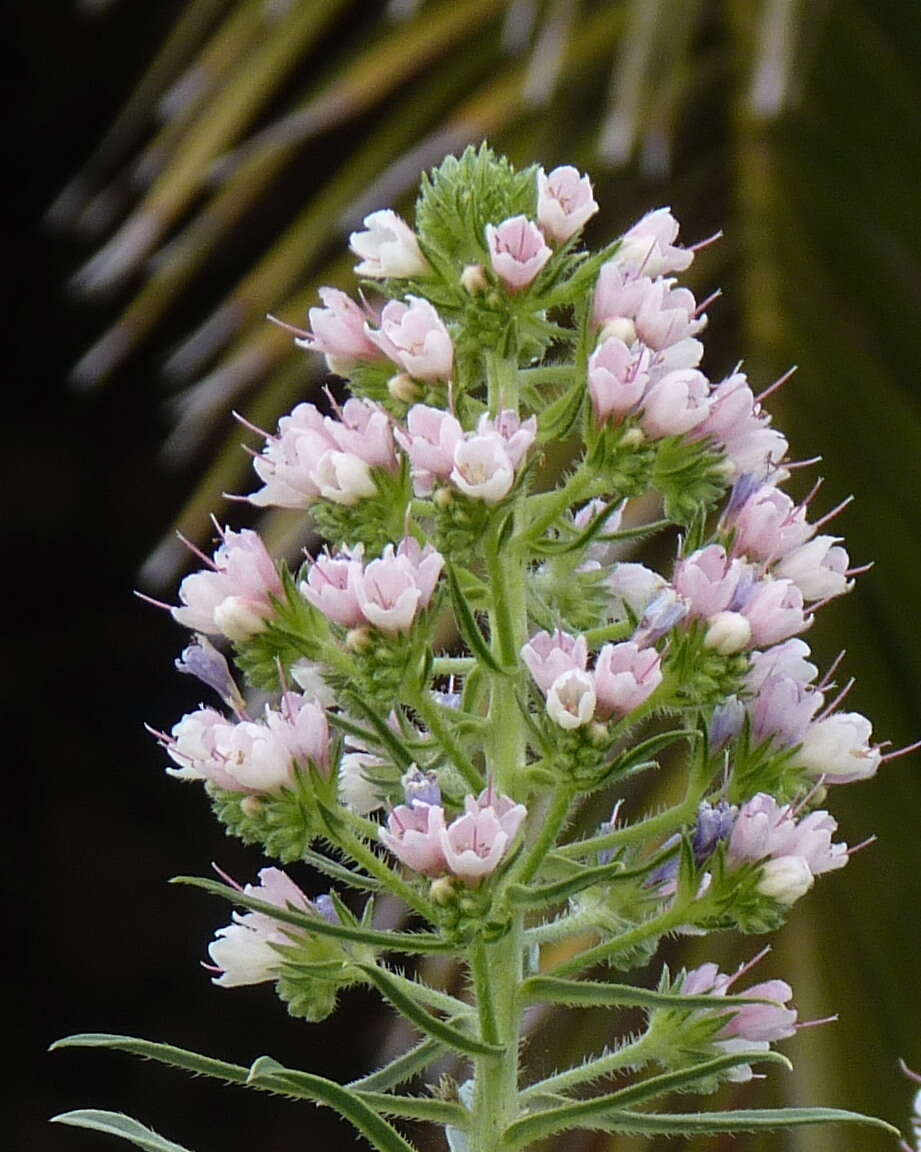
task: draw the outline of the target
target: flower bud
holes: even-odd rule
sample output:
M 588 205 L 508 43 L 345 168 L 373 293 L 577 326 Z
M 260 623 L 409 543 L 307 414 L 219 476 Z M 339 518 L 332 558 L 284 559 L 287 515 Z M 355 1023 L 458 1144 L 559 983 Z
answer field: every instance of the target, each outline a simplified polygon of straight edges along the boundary
M 813 886 L 814 877 L 806 861 L 799 856 L 784 856 L 766 861 L 762 868 L 761 875 L 757 888 L 759 893 L 785 906 L 791 906 Z
M 461 273 L 460 280 L 462 287 L 472 296 L 480 295 L 488 289 L 489 283 L 483 265 L 479 264 L 471 264 L 465 266 Z
M 609 319 L 605 322 L 599 334 L 599 344 L 609 339 L 617 339 L 629 347 L 633 345 L 637 338 L 635 323 L 631 318 L 624 316 L 617 316 Z
M 743 651 L 748 645 L 751 639 L 751 626 L 745 616 L 739 613 L 730 611 L 723 611 L 714 615 L 709 621 L 704 640 L 705 646 L 721 655 L 728 656 Z
M 432 269 L 421 251 L 416 235 L 401 217 L 391 210 L 380 210 L 364 218 L 366 230 L 352 233 L 349 238 L 349 247 L 362 261 L 354 267 L 357 274 L 374 278 L 403 278 L 427 275 Z
M 392 398 L 407 404 L 411 404 L 420 396 L 420 389 L 411 376 L 405 372 L 395 374 L 389 379 L 387 384 L 388 392 Z

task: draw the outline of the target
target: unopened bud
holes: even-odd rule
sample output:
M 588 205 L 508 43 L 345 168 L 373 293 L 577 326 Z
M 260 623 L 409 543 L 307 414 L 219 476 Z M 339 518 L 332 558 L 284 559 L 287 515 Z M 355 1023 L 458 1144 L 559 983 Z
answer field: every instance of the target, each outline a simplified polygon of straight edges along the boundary
M 254 819 L 260 815 L 263 806 L 260 798 L 254 795 L 247 795 L 241 800 L 240 807 L 242 813 L 249 818 Z
M 267 627 L 266 620 L 252 601 L 238 596 L 229 596 L 214 608 L 213 616 L 215 624 L 222 634 L 235 643 L 244 642 Z
M 602 745 L 608 742 L 610 735 L 609 730 L 607 725 L 599 721 L 594 721 L 587 727 L 587 733 L 589 741 L 596 746 Z
M 430 887 L 430 897 L 434 903 L 444 906 L 452 902 L 455 895 L 455 885 L 452 877 L 444 876 L 434 879 Z
M 646 439 L 645 435 L 642 429 L 638 427 L 633 427 L 625 432 L 620 441 L 621 446 L 629 448 L 638 447 L 644 443 Z
M 357 627 L 348 631 L 346 638 L 346 644 L 349 649 L 356 652 L 365 650 L 372 644 L 370 632 L 366 627 Z
M 627 317 L 615 317 L 606 321 L 599 335 L 599 343 L 612 337 L 620 340 L 629 347 L 635 342 L 637 337 L 636 328 L 633 320 Z
M 814 878 L 806 860 L 798 856 L 785 856 L 768 860 L 763 866 L 760 880 L 757 886 L 758 892 L 786 906 L 792 905 L 813 886 Z
M 408 404 L 412 403 L 420 397 L 420 390 L 416 382 L 406 372 L 396 374 L 390 378 L 387 385 L 389 394 L 394 398 Z
M 460 278 L 461 286 L 472 296 L 480 295 L 488 288 L 488 282 L 484 267 L 478 264 L 471 264 L 464 267 Z
M 704 641 L 706 647 L 726 656 L 732 655 L 744 650 L 751 640 L 751 627 L 749 621 L 740 613 L 729 611 L 722 611 L 711 617 Z
M 453 495 L 450 489 L 446 487 L 440 487 L 435 492 L 433 496 L 433 502 L 437 508 L 444 510 L 448 508 L 453 502 Z

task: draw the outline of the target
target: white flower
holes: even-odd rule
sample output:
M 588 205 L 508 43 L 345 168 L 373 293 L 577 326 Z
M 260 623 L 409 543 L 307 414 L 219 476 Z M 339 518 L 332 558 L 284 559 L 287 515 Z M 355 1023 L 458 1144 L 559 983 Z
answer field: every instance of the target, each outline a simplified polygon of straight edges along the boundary
M 474 436 L 458 444 L 454 451 L 454 466 L 450 477 L 455 486 L 467 496 L 492 504 L 497 503 L 508 494 L 514 484 L 514 467 L 506 449 L 498 436 L 490 434 Z
M 323 498 L 345 506 L 353 506 L 362 499 L 375 495 L 377 490 L 369 465 L 356 454 L 329 450 L 322 455 L 311 473 L 311 477 Z
M 577 669 L 571 669 L 560 674 L 548 690 L 546 705 L 547 714 L 558 725 L 565 730 L 573 730 L 589 723 L 594 715 L 596 703 L 596 695 L 593 676 L 588 672 Z
M 859 713 L 838 712 L 817 721 L 809 727 L 797 756 L 797 762 L 811 774 L 827 776 L 829 783 L 844 783 L 869 778 L 876 773 L 882 758 L 879 748 L 871 745 L 872 727 L 870 721 Z
M 404 220 L 391 210 L 381 210 L 368 215 L 363 222 L 368 230 L 352 233 L 349 238 L 349 246 L 362 260 L 354 269 L 357 274 L 375 278 L 402 278 L 426 275 L 431 269 L 419 246 L 416 235 Z

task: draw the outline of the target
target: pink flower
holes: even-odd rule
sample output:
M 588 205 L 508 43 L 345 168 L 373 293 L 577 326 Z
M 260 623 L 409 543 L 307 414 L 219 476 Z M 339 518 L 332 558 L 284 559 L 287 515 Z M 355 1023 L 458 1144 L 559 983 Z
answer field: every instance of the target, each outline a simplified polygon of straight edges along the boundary
M 797 1011 L 782 1006 L 793 997 L 792 987 L 784 981 L 772 980 L 753 985 L 743 993 L 747 998 L 777 1001 L 777 1006 L 770 1004 L 749 1004 L 735 1010 L 731 1019 L 722 1029 L 720 1035 L 726 1038 L 739 1038 L 748 1043 L 771 1043 L 793 1036 L 796 1030 Z
M 288 690 L 282 697 L 280 711 L 266 709 L 266 723 L 284 745 L 290 757 L 300 766 L 313 765 L 326 778 L 330 774 L 330 734 L 325 710 L 316 700 Z
M 234 642 L 243 642 L 266 627 L 266 621 L 275 613 L 270 597 L 281 597 L 283 592 L 276 566 L 257 533 L 247 529 L 237 532 L 227 529 L 221 530 L 221 543 L 214 553 L 210 571 L 203 571 L 184 577 L 178 592 L 183 605 L 172 608 L 172 616 L 181 624 L 203 634 L 222 634 Z
M 553 242 L 564 243 L 577 233 L 598 210 L 598 205 L 594 199 L 591 181 L 587 175 L 581 175 L 573 166 L 559 166 L 547 175 L 542 168 L 538 170 L 537 178 L 538 192 L 538 222 L 545 236 Z
M 393 634 L 408 631 L 418 613 L 427 606 L 431 598 L 443 564 L 443 557 L 429 545 L 423 550 L 414 539 L 406 538 L 395 552 L 393 544 L 388 544 L 380 558 L 372 561 L 362 571 L 351 570 L 351 584 L 365 621 L 386 633 Z
M 379 837 L 384 844 L 401 862 L 414 871 L 430 877 L 442 876 L 447 869 L 442 837 L 445 828 L 444 813 L 441 807 L 418 803 L 413 806 L 400 805 L 389 814 L 387 829 L 379 828 Z
M 367 230 L 352 233 L 349 238 L 349 247 L 362 261 L 354 268 L 357 274 L 374 278 L 403 278 L 427 275 L 432 269 L 420 249 L 416 235 L 403 219 L 391 210 L 381 210 L 371 214 L 363 220 Z
M 334 447 L 326 429 L 324 417 L 313 404 L 302 403 L 279 421 L 278 436 L 269 438 L 260 456 L 254 458 L 253 467 L 265 486 L 249 497 L 250 503 L 259 506 L 306 508 L 320 494 L 314 471 L 316 464 L 323 454 Z
M 796 506 L 788 495 L 772 485 L 761 485 L 728 517 L 731 526 L 735 529 L 735 549 L 755 559 L 770 561 L 785 555 L 811 538 L 815 530 L 806 520 L 806 510 L 802 505 Z
M 365 325 L 367 318 L 366 312 L 345 293 L 332 287 L 323 287 L 318 290 L 324 306 L 309 309 L 309 317 L 312 333 L 294 342 L 300 347 L 325 354 L 330 368 L 335 371 L 335 365 L 347 368 L 361 361 L 372 361 L 381 358 L 381 352 L 367 336 Z
M 782 746 L 791 747 L 800 743 L 824 699 L 821 693 L 791 678 L 782 676 L 771 676 L 762 682 L 756 695 L 748 706 L 752 721 L 752 731 L 757 741 L 773 738 Z
M 662 680 L 660 654 L 654 648 L 640 648 L 634 641 L 615 644 L 607 644 L 601 650 L 597 658 L 594 679 L 598 705 L 598 713 L 603 719 L 613 714 L 624 716 L 639 707 L 655 692 Z
M 215 731 L 215 759 L 219 761 L 228 775 L 236 781 L 236 789 L 256 793 L 275 793 L 293 784 L 294 778 L 292 757 L 285 741 L 277 730 L 261 722 L 243 721 Z
M 353 506 L 362 500 L 375 495 L 378 489 L 367 463 L 354 454 L 330 450 L 324 453 L 316 463 L 311 472 L 311 477 L 317 485 L 319 494 L 322 498 L 344 506 Z
M 686 270 L 695 258 L 693 251 L 674 245 L 680 229 L 669 208 L 665 207 L 647 213 L 625 233 L 615 258 L 619 265 L 632 274 L 657 277 Z
M 602 423 L 611 417 L 618 420 L 633 410 L 643 397 L 649 380 L 648 372 L 643 369 L 647 359 L 641 354 L 636 357 L 623 341 L 615 337 L 608 337 L 595 350 L 589 359 L 588 372 L 589 387 L 593 406 L 597 420 Z
M 265 914 L 255 912 L 235 913 L 232 924 L 217 931 L 215 940 L 209 947 L 209 955 L 222 974 L 212 982 L 223 987 L 233 987 L 258 983 L 274 979 L 282 962 L 277 946 L 290 945 L 292 937 L 297 931 Z M 267 867 L 259 872 L 259 885 L 245 885 L 243 893 L 282 910 L 291 905 L 306 912 L 315 912 L 314 908 L 306 896 L 282 870 Z
M 818 668 L 808 660 L 810 650 L 806 642 L 800 639 L 791 639 L 764 651 L 752 653 L 749 672 L 746 677 L 746 686 L 753 692 L 758 692 L 767 679 L 775 677 L 791 678 L 801 684 L 810 684 L 818 674 Z
M 524 460 L 537 435 L 537 419 L 533 415 L 522 423 L 517 413 L 511 410 L 502 410 L 494 421 L 486 412 L 480 418 L 477 425 L 477 433 L 478 437 L 494 436 L 499 440 L 514 468 L 518 469 Z
M 574 636 L 557 629 L 553 634 L 543 631 L 534 635 L 521 651 L 521 655 L 535 682 L 543 692 L 547 693 L 554 681 L 564 672 L 574 670 L 585 670 L 587 662 L 587 643 L 583 636 Z
M 749 622 L 752 634 L 752 644 L 760 646 L 776 644 L 806 630 L 811 624 L 814 617 L 805 615 L 803 596 L 799 589 L 790 580 L 765 580 L 755 585 L 754 591 L 740 610 Z
M 790 806 L 780 806 L 773 797 L 760 792 L 741 807 L 729 840 L 728 860 L 732 865 L 747 861 L 765 861 L 758 887 L 760 892 L 783 904 L 791 904 L 813 885 L 814 877 L 845 866 L 848 859 L 846 844 L 833 844 L 832 839 L 838 824 L 826 811 L 815 811 L 798 822 Z
M 530 285 L 550 258 L 552 251 L 537 226 L 522 214 L 506 220 L 497 226 L 490 224 L 486 225 L 486 239 L 493 270 L 510 292 L 518 292 Z
M 812 723 L 796 756 L 796 762 L 812 775 L 825 777 L 828 783 L 848 783 L 873 777 L 882 761 L 882 754 L 878 746 L 871 744 L 872 726 L 867 718 L 858 713 L 837 712 Z
M 491 785 L 480 793 L 478 797 L 468 796 L 464 799 L 465 812 L 471 814 L 490 808 L 495 812 L 501 827 L 508 837 L 509 842 L 513 841 L 527 814 L 526 806 L 515 802 L 509 797 L 495 792 Z
M 454 454 L 454 466 L 450 476 L 452 483 L 467 496 L 491 504 L 499 503 L 510 492 L 514 483 L 515 469 L 500 437 L 493 435 L 476 435 L 461 442 L 456 446 Z
M 575 667 L 560 673 L 547 690 L 546 711 L 551 720 L 566 731 L 572 731 L 589 723 L 594 715 L 596 703 L 595 681 L 590 673 Z
M 379 330 L 368 329 L 368 335 L 388 357 L 413 377 L 422 380 L 448 380 L 452 378 L 454 351 L 450 335 L 434 307 L 421 297 L 407 296 L 408 303 L 392 299 L 383 309 Z
M 328 416 L 324 417 L 324 430 L 334 447 L 345 453 L 356 456 L 372 467 L 395 471 L 397 466 L 393 437 L 389 418 L 386 412 L 375 404 L 354 397 L 347 400 L 339 412 L 339 420 Z
M 647 389 L 639 422 L 644 430 L 651 436 L 655 438 L 685 434 L 705 420 L 709 411 L 709 385 L 705 376 L 696 369 L 670 371 Z
M 624 319 L 633 321 L 646 297 L 652 289 L 653 281 L 647 276 L 633 277 L 619 262 L 616 257 L 601 267 L 595 290 L 593 306 L 593 318 L 597 326 L 602 328 L 613 321 Z M 624 341 L 631 344 L 635 336 L 634 331 L 633 338 Z
M 307 577 L 299 586 L 301 594 L 324 616 L 345 628 L 353 628 L 364 621 L 355 588 L 356 579 L 360 575 L 362 550 L 359 546 L 351 553 L 346 552 L 336 556 L 323 553 L 310 565 Z
M 793 581 L 807 600 L 817 600 L 844 594 L 852 589 L 854 582 L 848 579 L 847 572 L 850 563 L 847 551 L 837 545 L 840 538 L 824 535 L 820 535 L 787 553 L 773 569 L 776 575 Z
M 607 581 L 612 597 L 609 613 L 614 623 L 628 620 L 628 609 L 634 618 L 641 619 L 647 607 L 667 586 L 667 581 L 659 574 L 643 565 L 635 563 L 621 562 L 616 565 Z
M 635 316 L 636 331 L 639 339 L 649 347 L 659 351 L 695 335 L 706 325 L 706 316 L 697 317 L 697 305 L 693 295 L 688 289 L 672 287 L 673 281 L 661 279 L 654 281 L 644 294 Z
M 232 728 L 234 723 L 213 709 L 203 708 L 184 716 L 172 729 L 170 739 L 160 737 L 170 757 L 179 768 L 166 768 L 167 773 L 176 778 L 186 780 L 207 780 L 226 790 L 242 790 L 237 780 L 225 770 L 222 760 L 215 755 L 217 734 L 220 730 Z
M 395 435 L 399 443 L 409 456 L 412 467 L 414 490 L 418 496 L 426 496 L 432 493 L 435 479 L 445 480 L 449 477 L 454 466 L 454 453 L 457 446 L 464 438 L 463 430 L 458 420 L 452 415 L 439 409 L 423 405 L 414 405 L 407 414 L 407 431 L 396 430 Z
M 486 876 L 492 874 L 500 863 L 526 814 L 526 810 L 519 804 L 508 809 L 502 819 L 493 805 L 484 806 L 468 796 L 465 812 L 440 832 L 441 847 L 449 869 L 453 874 L 462 878 L 469 886 L 474 887 Z
M 732 601 L 742 573 L 742 564 L 737 560 L 730 560 L 722 546 L 710 545 L 687 556 L 676 565 L 674 583 L 677 592 L 688 600 L 693 614 L 708 618 L 727 609 Z
M 750 474 L 763 478 L 776 469 L 787 453 L 788 443 L 782 433 L 770 427 L 771 421 L 756 402 L 744 373 L 736 372 L 717 385 L 712 392 L 710 414 L 696 431 L 696 436 L 711 437 L 724 449 L 735 475 Z

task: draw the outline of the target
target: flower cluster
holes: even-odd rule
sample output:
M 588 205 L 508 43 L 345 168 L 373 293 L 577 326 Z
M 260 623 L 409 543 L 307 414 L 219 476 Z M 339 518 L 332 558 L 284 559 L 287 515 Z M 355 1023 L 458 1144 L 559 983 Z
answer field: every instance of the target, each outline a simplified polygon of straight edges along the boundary
M 295 343 L 349 382 L 349 399 L 298 403 L 253 456 L 258 486 L 250 505 L 305 510 L 321 544 L 296 567 L 274 562 L 255 531 L 225 529 L 205 568 L 182 581 L 173 617 L 195 634 L 178 665 L 218 695 L 160 735 L 173 777 L 201 781 L 226 829 L 286 864 L 312 865 L 343 890 L 312 899 L 283 871 L 263 868 L 257 887 L 198 882 L 243 907 L 209 948 L 222 987 L 273 980 L 292 1013 L 316 1020 L 332 1010 L 337 990 L 355 982 L 373 987 L 432 1039 L 432 1059 L 449 1049 L 472 1062 L 471 1082 L 453 1100 L 390 1096 L 380 1115 L 444 1118 L 451 1146 L 479 1152 L 555 1137 L 591 1104 L 592 1126 L 607 1131 L 692 1133 L 681 1117 L 628 1110 L 642 1079 L 598 1101 L 563 1096 L 616 1071 L 666 1065 L 669 1089 L 709 1091 L 724 1078 L 745 1079 L 797 1025 L 788 984 L 772 979 L 735 996 L 731 978 L 709 964 L 625 1000 L 623 985 L 572 982 L 591 968 L 645 966 L 669 933 L 771 932 L 820 876 L 842 869 L 854 850 L 837 841 L 824 786 L 867 780 L 890 758 L 828 672 L 821 678 L 803 635 L 826 604 L 851 590 L 857 574 L 840 539 L 820 531 L 841 508 L 812 520 L 813 492 L 799 500 L 784 489 L 800 475 L 759 394 L 740 371 L 712 382 L 701 368 L 708 305 L 677 281 L 703 245 L 680 246 L 675 216 L 660 207 L 596 253 L 581 246 L 581 231 L 599 209 L 589 177 L 568 166 L 519 172 L 485 147 L 450 158 L 424 179 L 413 226 L 390 209 L 371 213 L 350 240 L 364 296 L 325 287 Z M 529 1088 L 519 1087 L 523 1007 L 530 1001 L 644 1005 L 648 1030 Z M 398 952 L 447 955 L 466 968 L 472 995 L 463 1001 L 387 960 Z M 674 804 L 625 821 L 626 782 L 658 768 Z M 368 891 L 391 893 L 414 924 L 405 931 L 383 926 Z M 583 827 L 584 797 L 603 792 L 616 802 L 614 817 L 594 833 Z M 337 1095 L 367 1134 L 381 1093 Z M 249 1081 L 282 1092 L 289 1081 L 260 1080 L 257 1065 Z M 636 553 L 654 535 L 657 551 Z

